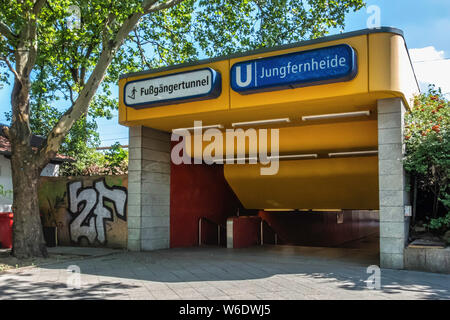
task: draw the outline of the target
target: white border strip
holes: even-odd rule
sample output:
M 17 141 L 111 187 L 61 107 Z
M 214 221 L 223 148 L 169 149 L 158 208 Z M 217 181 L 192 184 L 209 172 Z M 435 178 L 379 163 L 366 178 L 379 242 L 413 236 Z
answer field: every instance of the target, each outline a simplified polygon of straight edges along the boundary
M 331 157 L 340 156 L 357 155 L 365 155 L 374 154 L 378 154 L 378 151 L 376 150 L 372 150 L 370 151 L 362 151 L 346 152 L 328 153 L 328 156 Z
M 238 127 L 256 125 L 261 125 L 277 123 L 284 123 L 282 122 L 288 123 L 291 121 L 290 118 L 280 118 L 278 119 L 259 120 L 255 121 L 241 122 L 232 123 L 232 127 Z
M 182 128 L 172 129 L 172 132 L 175 133 L 178 131 L 186 130 L 188 131 L 197 129 L 201 129 L 201 130 L 205 129 L 209 129 L 213 128 L 222 129 L 223 127 L 223 125 L 219 124 L 215 124 L 217 125 L 212 125 L 196 127 Z
M 309 158 L 317 158 L 318 156 L 318 154 L 296 154 L 292 155 L 288 155 L 274 156 L 270 156 L 267 158 L 271 160 L 274 159 L 292 159 Z
M 267 159 L 269 160 L 290 159 L 312 158 L 317 158 L 319 154 L 293 154 L 295 155 L 290 155 L 272 156 L 268 156 Z M 229 161 L 233 161 L 233 163 L 239 161 L 245 160 L 246 161 L 254 160 L 256 161 L 259 159 L 256 157 L 245 157 L 243 158 L 233 158 L 227 159 L 229 158 L 219 159 L 213 160 L 213 163 L 218 163 L 222 164 L 225 163 L 225 164 Z
M 306 116 L 302 116 L 302 120 L 305 121 L 312 120 L 331 119 L 340 118 L 351 117 L 364 116 L 368 116 L 370 115 L 370 111 L 358 111 L 354 112 L 338 113 L 328 114 L 314 115 Z

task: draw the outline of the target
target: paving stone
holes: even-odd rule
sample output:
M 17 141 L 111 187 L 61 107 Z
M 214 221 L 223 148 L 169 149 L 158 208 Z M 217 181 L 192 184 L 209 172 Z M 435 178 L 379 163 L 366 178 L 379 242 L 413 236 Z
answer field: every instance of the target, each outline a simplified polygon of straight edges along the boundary
M 365 282 L 368 278 L 367 267 L 373 263 L 371 256 L 352 249 L 297 248 L 286 251 L 282 247 L 269 249 L 259 248 L 240 249 L 233 255 L 228 250 L 220 248 L 194 248 L 162 250 L 151 252 L 121 252 L 107 258 L 112 260 L 105 261 L 106 257 L 95 257 L 80 261 L 82 286 L 79 290 L 68 288 L 66 284 L 68 278 L 67 263 L 58 263 L 48 267 L 16 269 L 0 274 L 0 299 L 101 299 L 148 300 L 193 299 L 230 300 L 279 299 L 288 300 L 323 299 L 450 299 L 450 275 L 402 270 L 381 269 L 381 290 L 369 290 Z M 355 262 L 354 255 L 361 258 Z

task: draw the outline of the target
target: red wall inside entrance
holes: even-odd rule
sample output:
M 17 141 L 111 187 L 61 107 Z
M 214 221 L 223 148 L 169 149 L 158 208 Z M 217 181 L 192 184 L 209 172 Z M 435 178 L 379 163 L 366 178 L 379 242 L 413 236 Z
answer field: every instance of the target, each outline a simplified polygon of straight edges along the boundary
M 170 247 L 189 247 L 198 245 L 198 224 L 199 218 L 203 217 L 221 225 L 225 226 L 227 217 L 236 215 L 237 210 L 240 205 L 239 201 L 229 186 L 224 177 L 222 165 L 189 164 L 176 165 L 172 164 L 171 169 L 170 206 Z M 213 239 L 208 239 L 210 244 L 217 242 L 217 237 L 211 232 Z M 205 228 L 209 224 L 204 224 Z
M 258 245 L 261 243 L 260 236 L 260 232 L 261 218 L 257 216 L 242 216 L 228 219 L 228 223 L 232 223 L 233 227 L 233 248 L 243 248 Z
M 378 211 L 352 210 L 343 210 L 343 223 L 337 224 L 337 212 L 299 212 L 295 213 L 289 212 L 274 212 L 260 211 L 259 215 L 270 227 L 278 235 L 278 244 L 282 244 L 306 246 L 317 246 L 330 247 L 337 246 L 378 233 L 379 228 Z

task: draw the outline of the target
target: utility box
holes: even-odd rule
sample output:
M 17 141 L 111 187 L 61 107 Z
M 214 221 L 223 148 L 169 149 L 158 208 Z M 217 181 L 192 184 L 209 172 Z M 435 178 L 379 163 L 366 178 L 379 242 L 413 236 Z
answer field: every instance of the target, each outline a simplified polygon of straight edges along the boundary
M 13 215 L 11 205 L 0 205 L 0 240 L 1 248 L 12 248 L 12 233 L 13 219 Z

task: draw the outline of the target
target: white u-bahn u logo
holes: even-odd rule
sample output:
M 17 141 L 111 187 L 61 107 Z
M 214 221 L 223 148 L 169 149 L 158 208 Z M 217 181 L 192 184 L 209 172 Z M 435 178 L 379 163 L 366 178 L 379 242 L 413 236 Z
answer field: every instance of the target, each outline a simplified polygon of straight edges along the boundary
M 240 87 L 246 87 L 250 85 L 252 81 L 252 66 L 251 64 L 247 64 L 246 67 L 246 74 L 245 81 L 242 81 L 242 79 L 241 66 L 237 66 L 236 69 L 236 84 Z

